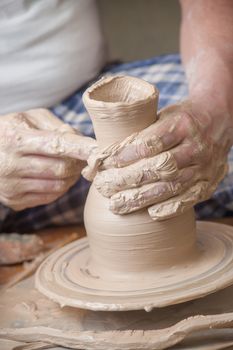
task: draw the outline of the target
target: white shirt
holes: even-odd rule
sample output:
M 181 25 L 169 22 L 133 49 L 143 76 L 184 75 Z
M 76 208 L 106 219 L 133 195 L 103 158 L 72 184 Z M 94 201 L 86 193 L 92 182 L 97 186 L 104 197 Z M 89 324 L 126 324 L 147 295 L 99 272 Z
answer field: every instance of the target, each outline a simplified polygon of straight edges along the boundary
M 100 26 L 95 0 L 0 0 L 0 114 L 22 111 L 32 108 L 52 106 L 66 97 L 98 74 L 106 59 L 104 42 Z

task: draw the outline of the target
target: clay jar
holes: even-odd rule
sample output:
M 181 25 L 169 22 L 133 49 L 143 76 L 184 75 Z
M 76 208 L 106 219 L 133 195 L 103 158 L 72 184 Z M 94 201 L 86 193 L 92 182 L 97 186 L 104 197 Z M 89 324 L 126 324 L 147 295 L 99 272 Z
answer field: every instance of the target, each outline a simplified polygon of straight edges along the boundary
M 139 278 L 141 272 L 144 276 L 167 269 L 191 259 L 196 253 L 196 231 L 194 215 L 194 211 L 190 210 L 174 218 L 163 221 L 153 221 L 150 217 L 146 208 L 142 210 L 126 215 L 115 215 L 109 209 L 109 200 L 101 195 L 92 184 L 89 192 L 85 207 L 84 220 L 90 247 L 90 262 L 89 267 L 91 275 L 107 277 L 113 279 L 121 278 L 132 279 Z M 103 149 L 115 142 L 122 140 L 133 133 L 141 130 L 156 122 L 156 118 L 158 98 L 158 91 L 154 86 L 140 79 L 127 76 L 104 77 L 84 92 L 83 100 L 92 120 L 99 147 Z

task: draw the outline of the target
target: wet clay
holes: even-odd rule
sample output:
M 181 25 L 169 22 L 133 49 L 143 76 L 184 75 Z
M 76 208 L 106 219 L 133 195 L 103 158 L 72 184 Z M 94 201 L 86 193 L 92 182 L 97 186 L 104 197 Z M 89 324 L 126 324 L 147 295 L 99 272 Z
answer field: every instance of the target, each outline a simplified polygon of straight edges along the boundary
M 121 274 L 156 271 L 163 267 L 168 267 L 181 260 L 185 261 L 195 253 L 195 224 L 193 210 L 167 222 L 156 223 L 150 218 L 146 209 L 126 216 L 115 215 L 109 209 L 109 200 L 100 195 L 94 186 L 92 185 L 86 202 L 84 215 L 85 225 L 88 235 L 94 272 L 92 271 L 94 275 Z M 156 121 L 158 93 L 154 86 L 142 80 L 131 77 L 109 77 L 98 82 L 85 92 L 83 98 L 84 103 L 92 119 L 99 147 L 104 149 L 117 141 L 121 141 L 133 133 L 140 131 Z
M 226 286 L 233 282 L 233 242 L 232 229 L 225 232 L 223 226 L 207 223 L 198 223 L 196 228 L 193 208 L 177 216 L 164 221 L 153 221 L 149 215 L 146 208 L 127 215 L 115 215 L 109 209 L 109 200 L 100 194 L 92 184 L 86 203 L 84 217 L 88 240 L 84 239 L 68 246 L 57 252 L 47 259 L 37 272 L 36 285 L 40 291 L 63 306 L 67 305 L 95 310 L 129 310 L 144 309 L 149 311 L 154 307 L 159 307 L 182 302 L 206 295 Z M 83 97 L 84 103 L 92 119 L 98 143 L 103 151 L 117 141 L 121 141 L 130 135 L 147 127 L 156 121 L 156 113 L 158 93 L 154 86 L 137 78 L 121 76 L 104 78 L 96 83 L 85 92 Z
M 59 305 L 46 298 L 33 288 L 34 280 L 30 279 L 22 282 L 1 295 L 0 312 L 0 348 L 3 349 L 3 339 L 13 340 L 22 342 L 25 346 L 39 349 L 43 344 L 45 349 L 50 346 L 55 347 L 78 349 L 120 350 L 167 349 L 176 344 L 175 349 L 184 350 L 215 350 L 223 348 L 233 343 L 233 288 L 229 287 L 219 292 L 197 300 L 187 303 L 154 310 L 148 314 L 144 310 L 119 313 L 115 312 L 98 312 L 65 307 L 61 309 Z
M 137 267 L 130 266 L 125 272 L 116 272 L 110 254 L 108 254 L 110 274 L 107 267 L 99 269 L 98 262 L 93 262 L 88 242 L 86 238 L 77 241 L 66 246 L 50 256 L 40 267 L 36 275 L 36 285 L 39 291 L 62 306 L 68 305 L 74 307 L 94 310 L 115 311 L 133 310 L 144 309 L 148 312 L 155 307 L 162 307 L 183 302 L 203 296 L 232 284 L 233 280 L 233 228 L 229 226 L 206 222 L 197 222 L 197 245 L 200 253 L 194 258 L 187 259 L 172 266 L 167 265 L 154 267 L 147 271 L 140 270 L 136 273 L 136 268 L 141 267 L 140 262 L 137 263 Z M 146 253 L 141 259 L 145 259 Z

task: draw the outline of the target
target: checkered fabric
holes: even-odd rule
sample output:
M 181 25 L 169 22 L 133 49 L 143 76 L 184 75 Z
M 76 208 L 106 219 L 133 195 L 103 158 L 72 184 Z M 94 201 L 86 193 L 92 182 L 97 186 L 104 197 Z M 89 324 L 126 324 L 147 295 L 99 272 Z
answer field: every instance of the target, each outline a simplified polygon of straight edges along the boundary
M 62 225 L 78 223 L 82 222 L 83 216 L 83 208 L 89 185 L 85 179 L 81 178 L 66 194 L 54 202 L 48 205 L 44 205 L 18 212 L 12 210 L 1 205 L 0 210 L 0 228 L 1 232 L 10 232 L 14 231 L 23 232 L 28 232 L 56 225 Z M 188 95 L 187 84 L 179 55 L 167 55 L 146 60 L 120 64 L 109 66 L 100 74 L 103 75 L 125 74 L 139 77 L 157 86 L 160 92 L 159 108 L 161 108 L 185 98 Z M 231 216 L 233 213 L 233 149 L 229 156 L 229 160 L 230 170 L 228 175 L 220 185 L 211 199 L 196 206 L 197 217 L 202 219 L 212 217 L 217 218 L 225 216 Z M 66 123 L 79 130 L 85 135 L 93 136 L 93 130 L 91 122 L 82 102 L 82 95 L 87 86 L 85 86 L 58 105 L 54 106 L 51 111 Z

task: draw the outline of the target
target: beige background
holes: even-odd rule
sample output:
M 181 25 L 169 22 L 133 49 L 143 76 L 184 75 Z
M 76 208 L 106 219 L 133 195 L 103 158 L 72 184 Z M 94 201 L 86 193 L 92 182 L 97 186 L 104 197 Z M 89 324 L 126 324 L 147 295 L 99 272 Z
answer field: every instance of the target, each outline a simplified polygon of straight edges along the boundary
M 106 35 L 111 59 L 120 59 L 126 61 L 147 58 L 162 54 L 179 52 L 179 37 L 180 9 L 178 0 L 98 0 L 100 12 L 105 34 Z

